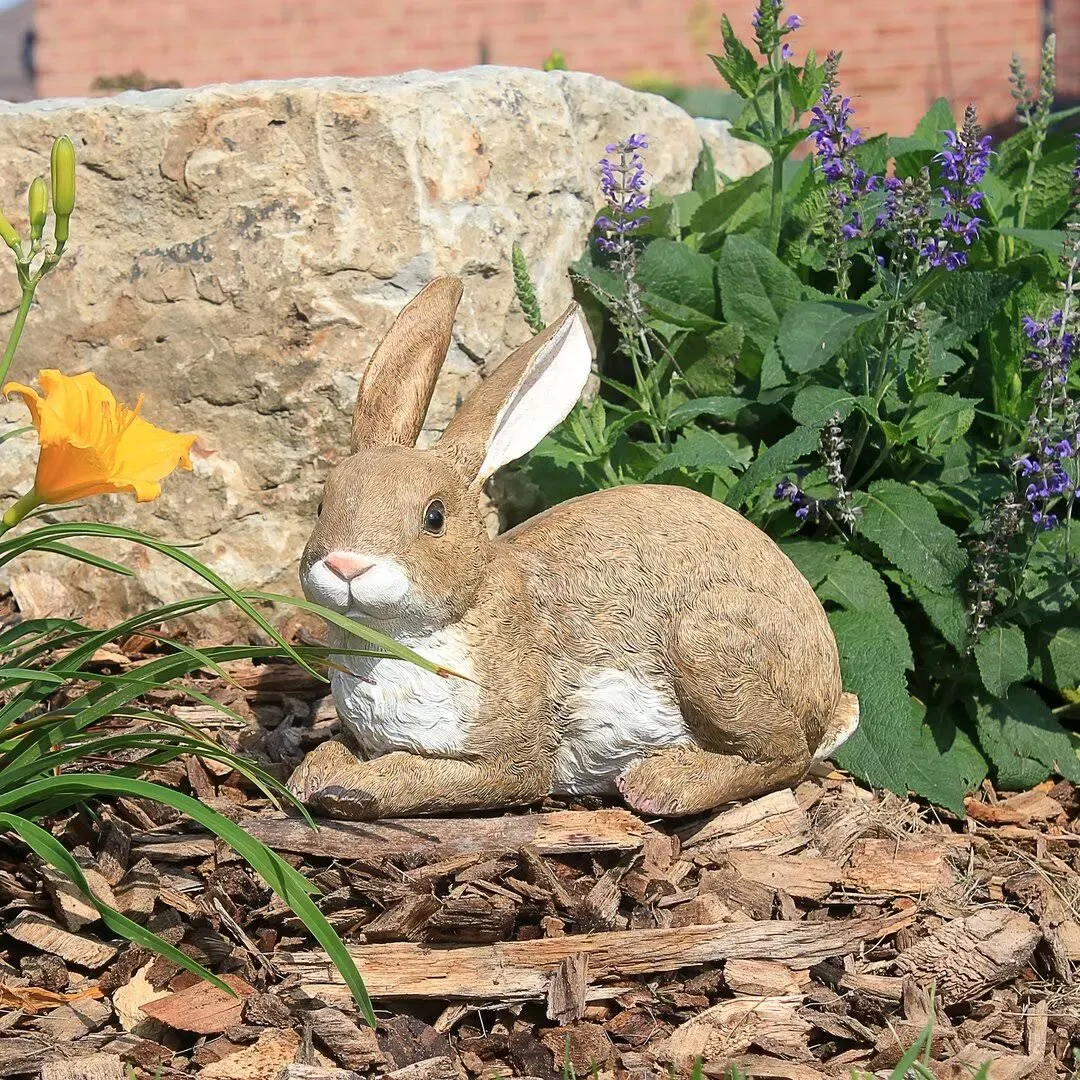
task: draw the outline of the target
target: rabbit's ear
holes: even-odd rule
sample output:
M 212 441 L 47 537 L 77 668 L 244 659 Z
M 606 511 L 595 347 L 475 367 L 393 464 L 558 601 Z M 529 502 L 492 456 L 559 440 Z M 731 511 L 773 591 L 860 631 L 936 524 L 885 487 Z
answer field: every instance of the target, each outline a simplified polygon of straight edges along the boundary
M 531 340 L 515 351 L 475 390 L 448 425 L 437 448 L 466 479 L 470 486 L 480 486 L 501 467 L 527 453 L 566 417 L 577 402 L 589 376 L 592 356 L 580 307 L 573 302 L 560 318 Z
M 463 290 L 459 279 L 447 275 L 433 280 L 401 311 L 371 358 L 360 385 L 353 415 L 351 441 L 353 451 L 386 444 L 413 446 L 420 432 L 440 370 L 450 344 L 455 315 Z

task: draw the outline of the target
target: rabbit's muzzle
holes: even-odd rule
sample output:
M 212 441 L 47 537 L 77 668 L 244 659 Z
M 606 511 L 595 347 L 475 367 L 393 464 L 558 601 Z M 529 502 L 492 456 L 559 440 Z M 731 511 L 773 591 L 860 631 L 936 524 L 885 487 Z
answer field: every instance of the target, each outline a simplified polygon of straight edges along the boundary
M 411 583 L 402 565 L 392 558 L 368 556 L 353 552 L 333 551 L 302 569 L 301 580 L 304 593 L 309 600 L 350 616 L 383 619 L 393 618 L 399 614 L 411 588 Z

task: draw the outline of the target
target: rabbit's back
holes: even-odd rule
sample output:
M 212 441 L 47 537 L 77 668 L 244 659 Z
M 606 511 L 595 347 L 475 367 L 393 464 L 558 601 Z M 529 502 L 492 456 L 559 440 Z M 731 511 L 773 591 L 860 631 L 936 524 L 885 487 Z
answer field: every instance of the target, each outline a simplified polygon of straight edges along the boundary
M 579 756 L 617 757 L 624 744 L 676 745 L 689 741 L 708 748 L 753 756 L 761 742 L 791 739 L 813 755 L 840 700 L 841 682 L 835 641 L 823 610 L 809 583 L 770 538 L 732 509 L 688 488 L 641 485 L 606 490 L 566 502 L 526 522 L 505 536 L 524 572 L 545 650 L 550 655 L 549 692 L 565 728 L 580 728 L 583 721 L 602 734 L 569 751 Z

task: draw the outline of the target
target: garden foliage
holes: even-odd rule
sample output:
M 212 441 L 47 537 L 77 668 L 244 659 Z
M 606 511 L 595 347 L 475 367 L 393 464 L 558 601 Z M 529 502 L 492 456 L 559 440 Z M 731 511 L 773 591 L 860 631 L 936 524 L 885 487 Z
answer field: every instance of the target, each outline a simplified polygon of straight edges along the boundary
M 936 100 L 910 136 L 862 135 L 841 89 L 840 57 L 793 59 L 799 16 L 784 14 L 782 0 L 762 0 L 754 16 L 752 48 L 723 20 L 723 51 L 713 62 L 744 105 L 733 134 L 767 148 L 772 163 L 752 176 L 719 184 L 706 148 L 689 192 L 647 197 L 647 140 L 638 134 L 609 147 L 599 176 L 608 206 L 597 222 L 596 243 L 574 268 L 576 286 L 590 313 L 602 356 L 602 391 L 534 452 L 525 469 L 552 503 L 602 486 L 653 481 L 692 486 L 741 511 L 773 536 L 813 584 L 836 632 L 845 684 L 861 698 L 862 726 L 838 754 L 838 762 L 875 786 L 916 793 L 954 810 L 989 772 L 1003 788 L 1025 788 L 1056 772 L 1080 782 L 1075 738 L 1067 728 L 1080 700 L 1080 528 L 1073 520 L 1077 478 L 1078 379 L 1072 345 L 1080 324 L 1080 232 L 1066 229 L 1076 210 L 1076 147 L 1067 127 L 1077 109 L 1053 113 L 1053 38 L 1047 42 L 1038 86 L 1030 90 L 1018 63 L 1012 73 L 1020 130 L 997 146 L 981 131 L 973 107 L 960 117 Z
M 58 814 L 81 813 L 94 818 L 117 796 L 169 806 L 213 833 L 247 861 L 268 887 L 284 900 L 335 962 L 362 1012 L 374 1024 L 372 1008 L 354 961 L 315 901 L 318 891 L 291 865 L 227 817 L 191 797 L 153 781 L 155 769 L 187 755 L 224 762 L 273 803 L 306 813 L 279 782 L 254 762 L 228 752 L 204 732 L 173 716 L 165 702 L 179 692 L 219 710 L 223 724 L 244 721 L 185 680 L 195 673 L 213 673 L 229 681 L 228 662 L 289 657 L 320 678 L 330 656 L 327 649 L 291 646 L 259 610 L 258 604 L 278 601 L 312 611 L 368 640 L 374 651 L 441 670 L 380 634 L 303 600 L 261 593 L 240 593 L 187 551 L 132 529 L 65 517 L 75 501 L 107 493 L 127 493 L 142 502 L 158 497 L 163 481 L 178 467 L 190 467 L 189 452 L 195 437 L 157 429 L 135 409 L 123 407 L 91 371 L 70 377 L 52 369 L 39 372 L 37 380 L 44 393 L 7 379 L 39 284 L 63 257 L 75 203 L 76 152 L 66 136 L 54 144 L 51 163 L 52 239 L 46 236 L 50 190 L 41 177 L 28 190 L 28 236 L 25 240 L 1 212 L 0 236 L 14 255 L 22 296 L 0 365 L 2 393 L 22 397 L 33 424 L 0 434 L 0 453 L 16 438 L 33 432 L 39 446 L 35 475 L 0 516 L 0 568 L 28 553 L 46 553 L 130 577 L 131 568 L 78 546 L 84 540 L 120 540 L 178 562 L 211 589 L 209 593 L 145 611 L 105 629 L 93 628 L 86 617 L 15 619 L 0 627 L 0 844 L 19 843 L 66 876 L 93 902 L 103 923 L 118 936 L 156 952 L 233 992 L 178 948 L 94 896 L 80 864 L 49 828 Z M 162 635 L 162 627 L 221 603 L 230 603 L 251 620 L 270 645 L 197 647 Z M 124 671 L 115 672 L 95 661 L 100 649 L 139 633 L 156 642 L 156 654 Z

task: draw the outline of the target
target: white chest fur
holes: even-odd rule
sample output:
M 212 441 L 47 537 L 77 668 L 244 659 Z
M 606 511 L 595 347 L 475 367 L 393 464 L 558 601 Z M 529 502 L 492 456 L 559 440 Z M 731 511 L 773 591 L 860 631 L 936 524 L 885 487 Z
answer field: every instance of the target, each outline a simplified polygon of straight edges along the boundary
M 615 780 L 632 764 L 651 750 L 693 742 L 673 694 L 648 685 L 627 672 L 599 668 L 587 672 L 580 688 L 563 703 L 561 711 L 565 719 L 563 736 L 556 756 L 554 794 L 610 794 L 615 792 Z
M 395 750 L 449 757 L 459 756 L 465 744 L 469 726 L 477 717 L 480 691 L 476 684 L 453 676 L 444 677 L 402 660 L 355 656 L 339 656 L 334 659 L 351 673 L 333 671 L 331 682 L 338 713 L 346 730 L 370 758 Z M 423 656 L 465 676 L 472 676 L 471 662 L 460 630 L 453 626 L 420 636 L 399 632 L 392 634 L 399 642 Z M 331 639 L 332 644 L 345 647 L 347 635 L 334 629 Z M 349 636 L 347 648 L 364 648 L 362 640 Z

